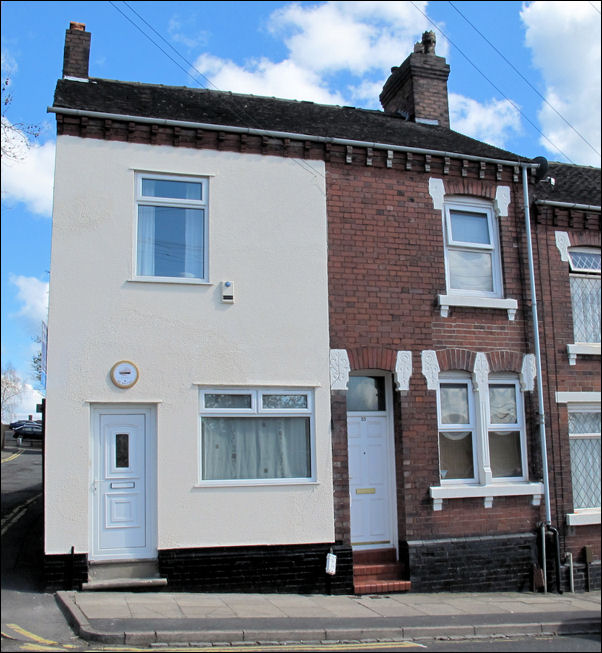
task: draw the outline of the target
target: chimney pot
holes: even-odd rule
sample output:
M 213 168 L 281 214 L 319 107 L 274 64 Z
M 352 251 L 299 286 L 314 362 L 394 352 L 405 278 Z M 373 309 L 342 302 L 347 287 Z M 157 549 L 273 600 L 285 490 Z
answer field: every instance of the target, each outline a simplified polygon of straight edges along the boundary
M 380 95 L 380 100 L 385 112 L 390 114 L 407 115 L 411 121 L 439 125 L 449 128 L 449 115 L 447 81 L 450 69 L 444 58 L 435 54 L 436 37 L 434 32 L 423 32 L 422 41 L 415 44 L 413 53 L 399 66 L 391 68 L 391 74 L 386 82 Z
M 66 32 L 64 51 L 63 72 L 63 78 L 74 78 L 80 80 L 88 80 L 88 74 L 91 34 L 85 31 L 85 23 L 70 22 L 70 27 Z

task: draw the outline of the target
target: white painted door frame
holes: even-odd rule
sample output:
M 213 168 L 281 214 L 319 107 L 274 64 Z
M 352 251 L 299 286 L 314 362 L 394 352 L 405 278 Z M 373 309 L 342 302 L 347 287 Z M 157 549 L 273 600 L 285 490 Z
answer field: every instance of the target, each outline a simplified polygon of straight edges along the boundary
M 393 391 L 392 374 L 377 370 L 359 370 L 353 372 L 352 376 L 384 377 L 385 387 L 386 412 L 347 412 L 347 418 L 354 417 L 384 416 L 386 423 L 386 452 L 385 468 L 382 473 L 387 477 L 386 482 L 388 490 L 388 506 L 386 512 L 388 520 L 388 528 L 391 544 L 378 543 L 367 545 L 354 545 L 353 550 L 365 550 L 381 548 L 394 548 L 398 553 L 398 542 L 396 470 L 395 451 L 393 405 Z M 354 497 L 350 496 L 350 502 Z
M 157 452 L 156 410 L 154 406 L 134 404 L 93 404 L 91 408 L 91 416 L 89 520 L 89 561 L 156 559 L 157 555 Z M 115 448 L 118 435 L 110 436 L 113 428 L 112 423 L 123 433 L 122 443 L 127 446 L 124 461 L 116 463 L 114 459 L 117 454 Z M 142 495 L 135 496 L 138 487 L 144 488 Z M 118 425 L 122 417 L 123 427 Z M 139 515 L 131 514 L 138 509 Z M 112 515 L 117 515 L 111 524 Z M 131 536 L 135 531 L 138 536 Z M 135 434 L 137 428 L 142 430 Z

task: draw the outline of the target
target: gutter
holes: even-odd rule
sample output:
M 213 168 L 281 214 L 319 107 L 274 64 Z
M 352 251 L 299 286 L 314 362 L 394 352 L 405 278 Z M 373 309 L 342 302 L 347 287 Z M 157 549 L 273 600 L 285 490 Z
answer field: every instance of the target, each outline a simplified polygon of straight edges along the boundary
M 564 208 L 570 208 L 578 210 L 601 212 L 601 206 L 571 203 L 554 201 L 548 200 L 535 200 L 535 204 L 538 205 L 555 207 Z
M 375 149 L 440 156 L 510 166 L 520 166 L 524 168 L 537 169 L 540 164 L 514 160 L 506 160 L 444 151 L 389 144 L 313 135 L 290 132 L 285 132 L 215 124 L 156 118 L 142 116 L 108 113 L 85 110 L 56 107 L 48 107 L 47 112 L 51 113 L 109 120 L 117 120 L 159 125 L 216 131 L 221 131 L 231 133 L 292 139 L 356 147 L 369 147 Z
M 555 567 L 557 592 L 562 595 L 561 580 L 560 543 L 559 531 L 551 524 L 551 513 L 545 418 L 545 409 L 543 395 L 543 386 L 536 289 L 533 256 L 533 250 L 531 234 L 529 196 L 528 189 L 527 166 L 522 166 L 522 176 L 525 216 L 525 227 L 527 242 L 530 287 L 532 308 L 533 332 L 536 366 L 538 401 L 538 417 L 542 458 L 545 512 L 545 524 L 538 524 L 542 532 L 542 547 L 544 578 L 544 592 L 547 591 L 547 584 L 545 542 L 545 530 L 552 532 L 554 539 Z M 544 200 L 537 203 L 547 203 L 551 205 L 558 205 L 562 203 L 548 202 Z M 544 172 L 547 168 L 547 162 L 544 158 L 542 165 Z M 579 205 L 567 205 L 573 207 Z
M 529 198 L 527 172 L 527 166 L 522 166 L 522 177 L 525 217 L 525 228 L 527 244 L 530 289 L 532 308 L 533 332 L 536 366 L 536 378 L 538 397 L 538 417 L 542 455 L 545 512 L 546 516 L 546 525 L 551 525 L 551 510 L 550 505 L 547 448 L 545 424 L 545 410 L 543 396 L 543 387 L 540 342 L 535 278 L 531 232 Z

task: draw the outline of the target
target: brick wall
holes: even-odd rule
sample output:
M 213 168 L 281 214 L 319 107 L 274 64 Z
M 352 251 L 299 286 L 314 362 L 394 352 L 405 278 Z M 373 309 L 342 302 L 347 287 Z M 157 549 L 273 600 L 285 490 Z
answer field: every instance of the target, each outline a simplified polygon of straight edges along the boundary
M 523 223 L 522 191 L 506 171 L 502 180 L 492 176 L 480 180 L 474 173 L 463 176 L 458 169 L 443 177 L 446 192 L 494 199 L 498 185 L 511 186 L 512 197 L 508 216 L 500 218 L 500 240 L 505 296 L 518 300 L 518 313 L 512 322 L 505 311 L 452 307 L 450 317 L 441 317 L 436 295 L 446 293 L 441 210 L 435 210 L 429 191 L 429 176 L 442 177 L 432 171 L 388 169 L 340 165 L 332 162 L 327 165 L 327 197 L 329 221 L 329 286 L 331 349 L 347 349 L 352 370 L 377 369 L 393 372 L 397 350 L 412 351 L 413 369 L 409 392 L 394 392 L 394 416 L 397 493 L 398 531 L 401 544 L 449 539 L 451 550 L 440 549 L 436 555 L 458 557 L 457 570 L 461 567 L 466 545 L 456 543 L 462 538 L 475 538 L 492 538 L 504 553 L 500 559 L 507 568 L 483 575 L 470 574 L 455 587 L 493 589 L 527 587 L 532 574 L 531 543 L 536 524 L 542 517 L 542 506 L 532 506 L 530 497 L 496 497 L 491 508 L 484 508 L 483 499 L 445 499 L 442 511 L 434 511 L 428 488 L 439 485 L 438 440 L 436 393 L 428 389 L 421 371 L 421 351 L 436 349 L 441 370 L 472 369 L 477 352 L 486 352 L 491 370 L 520 372 L 524 354 L 532 353 L 530 305 L 525 295 L 527 262 Z M 444 571 L 437 565 L 427 573 L 426 559 L 415 545 L 407 561 L 413 588 L 449 589 Z M 541 480 L 538 431 L 530 419 L 527 434 L 531 481 Z M 337 450 L 342 462 L 346 445 L 346 426 L 339 396 L 333 404 L 333 424 Z M 525 540 L 517 549 L 522 570 L 516 577 L 517 558 L 501 543 L 506 535 Z M 337 527 L 345 532 L 348 513 L 341 483 Z M 476 571 L 487 562 L 490 548 L 479 545 L 474 553 Z M 533 415 L 535 396 L 527 391 L 525 398 L 527 416 Z
M 46 592 L 52 592 L 60 590 L 77 590 L 81 589 L 82 584 L 88 581 L 88 563 L 87 554 L 64 554 L 62 555 L 45 555 L 43 568 L 44 584 Z
M 580 526 L 569 528 L 566 524 L 566 515 L 573 512 L 573 503 L 570 452 L 568 434 L 568 405 L 556 403 L 556 392 L 601 392 L 600 358 L 591 356 L 578 356 L 575 365 L 570 365 L 567 352 L 567 344 L 574 342 L 570 287 L 570 272 L 569 263 L 561 260 L 561 254 L 556 244 L 556 231 L 567 232 L 572 246 L 600 247 L 600 215 L 583 211 L 553 208 L 538 208 L 534 221 L 535 249 L 534 253 L 536 268 L 539 272 L 538 287 L 543 376 L 546 407 L 549 467 L 553 474 L 553 486 L 551 494 L 552 517 L 561 535 L 562 551 L 571 552 L 576 561 L 581 559 L 584 545 L 590 545 L 598 562 L 601 556 L 600 525 Z
M 519 533 L 492 537 L 443 539 L 427 541 L 411 541 L 403 544 L 403 551 L 412 571 L 412 590 L 424 592 L 449 591 L 531 591 L 533 566 L 537 559 L 536 535 Z
M 227 547 L 200 549 L 175 549 L 159 551 L 159 573 L 168 579 L 168 588 L 173 591 L 302 593 L 321 593 L 344 594 L 353 592 L 351 546 L 336 545 L 332 547 L 337 557 L 336 575 L 332 576 L 325 574 L 326 556 L 331 547 L 329 544 L 258 546 L 252 547 Z

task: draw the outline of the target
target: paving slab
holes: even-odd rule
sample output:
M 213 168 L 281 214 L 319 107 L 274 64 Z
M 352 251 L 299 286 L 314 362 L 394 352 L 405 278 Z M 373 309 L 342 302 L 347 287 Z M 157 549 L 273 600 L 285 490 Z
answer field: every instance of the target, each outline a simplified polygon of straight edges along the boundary
M 58 592 L 56 597 L 68 621 L 83 639 L 113 644 L 210 643 L 258 642 L 363 641 L 452 638 L 467 639 L 500 635 L 506 636 L 600 632 L 600 591 L 586 594 L 542 595 L 513 593 L 469 594 L 420 594 L 357 596 L 169 593 L 164 591 L 135 593 L 103 592 Z

